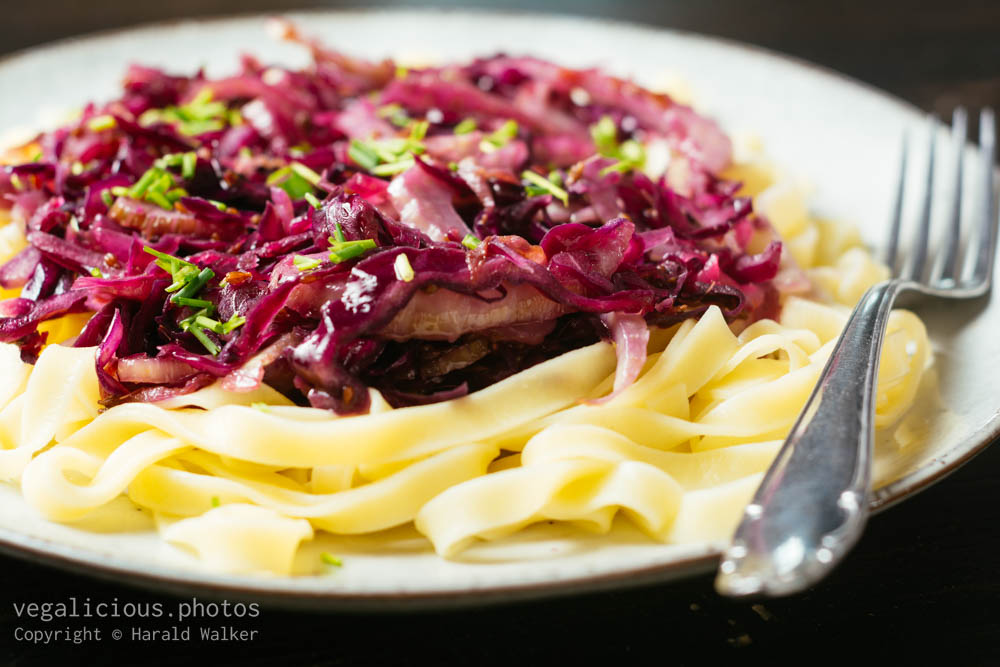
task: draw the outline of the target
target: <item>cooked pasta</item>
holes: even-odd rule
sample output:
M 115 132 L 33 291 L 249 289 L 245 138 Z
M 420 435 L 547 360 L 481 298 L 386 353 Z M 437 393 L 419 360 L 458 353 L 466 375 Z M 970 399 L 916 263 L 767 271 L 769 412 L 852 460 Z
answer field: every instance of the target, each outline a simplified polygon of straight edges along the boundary
M 218 81 L 131 69 L 129 96 L 100 110 L 92 106 L 59 136 L 84 139 L 21 146 L 18 165 L 0 173 L 0 194 L 19 202 L 10 213 L 0 208 L 0 284 L 0 349 L 0 481 L 18 485 L 26 502 L 48 520 L 73 523 L 125 498 L 153 518 L 163 540 L 194 555 L 211 570 L 290 575 L 298 552 L 319 534 L 363 535 L 412 524 L 442 558 L 457 559 L 475 542 L 499 540 L 537 522 L 560 522 L 604 534 L 621 515 L 657 543 L 690 544 L 726 539 L 810 394 L 854 303 L 888 273 L 861 245 L 856 230 L 811 217 L 801 192 L 757 163 L 731 164 L 731 145 L 716 125 L 666 97 L 590 70 L 573 71 L 532 59 L 487 58 L 458 69 L 397 70 L 389 63 L 357 63 L 309 42 L 316 65 L 308 73 L 263 69 L 248 59 L 240 77 Z M 912 405 L 932 354 L 924 326 L 914 314 L 899 309 L 891 314 L 879 374 L 875 425 L 891 429 Z M 518 67 L 562 96 L 551 109 L 518 77 L 496 78 Z M 309 94 L 294 96 L 296 75 L 312 81 Z M 422 107 L 453 98 L 465 101 L 454 110 Z M 263 114 L 277 114 L 263 129 L 254 125 Z
M 676 544 L 725 539 L 812 389 L 858 290 L 880 279 L 884 270 L 859 249 L 850 249 L 828 266 L 802 264 L 829 294 L 829 301 L 789 296 L 778 321 L 761 320 L 735 333 L 716 308 L 652 337 L 649 357 L 638 381 L 603 405 L 580 403 L 610 390 L 616 360 L 612 344 L 603 342 L 559 356 L 474 394 L 443 403 L 394 409 L 378 401 L 369 415 L 338 417 L 320 409 L 293 406 L 276 392 L 233 393 L 214 385 L 162 405 L 131 402 L 100 412 L 93 348 L 46 347 L 33 367 L 21 362 L 15 346 L 0 345 L 0 474 L 20 484 L 26 500 L 50 520 L 73 521 L 122 494 L 157 517 L 164 539 L 193 550 L 210 568 L 289 573 L 296 548 L 319 530 L 337 534 L 369 533 L 412 522 L 442 556 L 455 558 L 473 540 L 495 540 L 537 521 L 564 521 L 603 533 L 620 511 L 655 540 Z M 880 371 L 876 424 L 891 426 L 911 404 L 930 354 L 921 320 L 901 309 L 892 314 Z M 820 226 L 810 219 L 799 223 L 800 234 L 818 236 Z

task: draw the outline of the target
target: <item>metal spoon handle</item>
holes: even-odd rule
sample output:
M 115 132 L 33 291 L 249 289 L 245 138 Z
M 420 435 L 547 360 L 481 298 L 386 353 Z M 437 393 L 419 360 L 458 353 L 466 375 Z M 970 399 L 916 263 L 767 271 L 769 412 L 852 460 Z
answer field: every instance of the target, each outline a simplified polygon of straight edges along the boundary
M 777 596 L 802 591 L 825 576 L 858 540 L 867 518 L 874 430 L 874 403 L 880 353 L 892 304 L 904 283 L 893 279 L 870 288 L 854 310 L 821 375 L 817 385 L 746 511 L 722 560 L 715 587 L 722 594 L 732 596 L 760 594 Z

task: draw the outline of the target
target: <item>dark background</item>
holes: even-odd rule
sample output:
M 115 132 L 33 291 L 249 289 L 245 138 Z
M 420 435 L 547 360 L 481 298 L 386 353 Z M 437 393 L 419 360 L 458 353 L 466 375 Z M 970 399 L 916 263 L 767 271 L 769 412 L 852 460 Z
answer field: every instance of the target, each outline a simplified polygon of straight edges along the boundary
M 827 664 L 834 656 L 863 665 L 886 659 L 924 664 L 945 660 L 954 665 L 987 665 L 1000 663 L 1000 575 L 996 568 L 1000 537 L 1000 447 L 992 447 L 945 481 L 872 519 L 860 544 L 840 569 L 815 589 L 789 599 L 736 603 L 715 596 L 710 575 L 667 585 L 470 610 L 377 615 L 296 613 L 264 608 L 259 618 L 236 626 L 260 630 L 255 642 L 174 644 L 108 641 L 36 646 L 13 641 L 14 628 L 55 628 L 59 624 L 17 621 L 10 602 L 83 600 L 174 603 L 168 599 L 0 556 L 0 665 L 160 664 L 325 665 L 557 663 L 609 661 L 619 664 L 714 664 L 723 662 Z M 721 36 L 770 48 L 839 70 L 945 116 L 958 104 L 1000 107 L 1000 1 L 805 1 L 725 0 L 641 2 L 553 1 L 527 2 L 369 2 L 365 6 L 437 6 L 495 7 L 599 16 Z M 173 18 L 319 7 L 359 6 L 355 3 L 206 0 L 139 2 L 135 0 L 2 2 L 0 54 L 72 35 Z

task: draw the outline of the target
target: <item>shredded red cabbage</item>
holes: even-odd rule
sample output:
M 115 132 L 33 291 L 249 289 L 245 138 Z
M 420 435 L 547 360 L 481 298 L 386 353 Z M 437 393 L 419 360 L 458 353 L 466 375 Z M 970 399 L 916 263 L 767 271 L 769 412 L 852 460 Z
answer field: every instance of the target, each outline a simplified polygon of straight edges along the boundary
M 616 342 L 619 358 L 616 393 L 635 380 L 645 360 L 648 325 L 666 326 L 718 305 L 729 319 L 773 316 L 777 301 L 773 283 L 783 253 L 779 242 L 751 250 L 756 222 L 749 199 L 718 174 L 730 161 L 730 142 L 714 123 L 663 95 L 594 70 L 573 70 L 535 59 L 498 56 L 445 67 L 413 68 L 356 60 L 303 39 L 289 26 L 285 36 L 308 46 L 315 60 L 302 71 L 266 66 L 247 56 L 238 75 L 215 80 L 134 66 L 127 71 L 121 98 L 85 109 L 78 121 L 37 137 L 34 161 L 0 168 L 0 203 L 24 229 L 29 247 L 0 267 L 0 287 L 21 289 L 20 298 L 0 302 L 0 341 L 19 344 L 24 359 L 32 362 L 46 342 L 37 325 L 68 313 L 94 313 L 74 344 L 98 347 L 97 372 L 106 405 L 184 395 L 220 378 L 227 389 L 246 392 L 265 382 L 297 403 L 349 414 L 367 412 L 371 386 L 397 406 L 442 401 L 475 391 L 547 359 L 602 338 Z M 644 146 L 653 140 L 671 146 L 672 164 L 665 175 L 644 173 Z

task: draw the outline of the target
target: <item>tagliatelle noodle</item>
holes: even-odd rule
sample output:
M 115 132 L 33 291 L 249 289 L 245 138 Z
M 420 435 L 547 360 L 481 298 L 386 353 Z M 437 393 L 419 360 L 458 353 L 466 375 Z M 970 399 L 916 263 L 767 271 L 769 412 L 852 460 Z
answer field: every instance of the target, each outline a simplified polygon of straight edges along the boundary
M 247 393 L 226 392 L 218 384 L 161 404 L 127 403 L 100 413 L 93 349 L 47 345 L 35 366 L 22 363 L 16 346 L 0 344 L 0 476 L 20 482 L 26 501 L 53 521 L 74 520 L 124 494 L 157 517 L 163 538 L 195 553 L 207 568 L 237 572 L 291 573 L 295 551 L 319 529 L 341 535 L 374 532 L 413 521 L 441 555 L 453 558 L 478 539 L 496 540 L 538 520 L 567 521 L 591 531 L 606 532 L 620 511 L 652 538 L 673 544 L 725 539 L 807 399 L 857 296 L 886 272 L 836 227 L 806 218 L 781 189 L 770 195 L 771 220 L 820 292 L 812 298 L 786 297 L 779 321 L 761 320 L 735 333 L 716 307 L 671 329 L 652 331 L 647 362 L 638 381 L 601 406 L 580 401 L 609 393 L 614 380 L 615 355 L 611 344 L 600 343 L 568 353 L 463 398 L 431 405 L 392 409 L 373 389 L 371 414 L 350 418 L 294 405 L 266 385 Z M 880 368 L 875 421 L 880 428 L 894 424 L 912 403 L 931 352 L 921 320 L 905 310 L 891 315 Z M 52 339 L 70 338 L 81 324 L 65 317 L 51 325 Z M 0 249 L 19 248 L 16 236 Z M 824 260 L 830 243 L 841 249 Z

